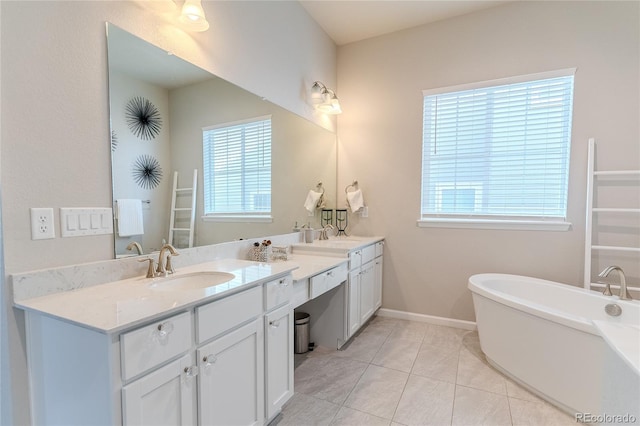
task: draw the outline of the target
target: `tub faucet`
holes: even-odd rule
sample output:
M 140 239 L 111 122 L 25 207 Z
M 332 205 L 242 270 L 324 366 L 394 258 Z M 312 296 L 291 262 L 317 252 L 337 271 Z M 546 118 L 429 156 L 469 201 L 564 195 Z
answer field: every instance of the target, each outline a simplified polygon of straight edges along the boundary
M 171 256 L 175 256 L 179 255 L 175 248 L 170 244 L 164 244 L 160 250 L 156 272 L 158 276 L 162 275 L 166 275 L 169 273 L 175 273 L 174 269 L 171 263 Z M 166 251 L 170 251 L 166 258 L 166 263 L 163 263 L 163 258 Z
M 602 271 L 599 275 L 600 278 L 604 278 L 608 276 L 611 272 L 616 271 L 618 274 L 620 281 L 620 289 L 619 296 L 621 300 L 632 300 L 627 289 L 625 277 L 623 270 L 618 266 L 612 265 L 614 266 L 609 266 Z M 603 293 L 606 296 L 611 296 L 612 294 L 609 283 L 606 283 L 605 289 Z

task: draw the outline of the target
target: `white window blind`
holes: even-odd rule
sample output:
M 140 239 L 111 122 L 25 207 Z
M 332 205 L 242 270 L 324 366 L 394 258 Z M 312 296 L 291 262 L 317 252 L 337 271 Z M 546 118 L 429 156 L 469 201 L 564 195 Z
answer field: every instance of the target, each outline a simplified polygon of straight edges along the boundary
M 205 215 L 237 216 L 242 215 L 269 215 L 271 211 L 271 117 L 260 117 L 255 119 L 204 128 L 203 133 L 204 209 Z
M 471 218 L 483 220 L 549 220 L 562 221 L 566 219 L 574 69 L 501 80 L 424 92 L 422 188 L 421 215 L 423 220 L 434 218 Z

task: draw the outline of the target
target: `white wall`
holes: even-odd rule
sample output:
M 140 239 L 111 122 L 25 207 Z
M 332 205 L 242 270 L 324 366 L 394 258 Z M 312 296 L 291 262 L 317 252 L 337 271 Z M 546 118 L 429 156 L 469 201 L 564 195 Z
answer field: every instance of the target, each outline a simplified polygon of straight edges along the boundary
M 206 33 L 187 33 L 157 13 L 158 8 L 175 4 L 169 0 L 156 2 L 110 1 L 30 1 L 0 1 L 1 21 L 2 127 L 0 137 L 1 148 L 2 216 L 4 228 L 5 270 L 7 275 L 22 271 L 107 259 L 113 257 L 113 239 L 111 235 L 30 241 L 29 207 L 53 207 L 58 221 L 58 207 L 111 207 L 111 181 L 105 20 L 186 59 L 219 76 L 329 128 L 334 123 L 315 116 L 305 100 L 305 90 L 317 79 L 335 87 L 336 46 L 297 2 L 203 2 L 211 27 Z M 10 346 L 8 355 L 10 376 L 2 376 L 3 416 L 13 401 L 13 417 L 6 424 L 29 424 L 26 364 L 23 337 L 23 315 L 11 308 L 9 296 L 5 302 Z
M 338 89 L 344 113 L 338 119 L 339 153 L 338 181 L 340 190 L 357 178 L 369 208 L 369 218 L 350 217 L 352 233 L 387 236 L 384 271 L 383 307 L 417 313 L 474 321 L 471 296 L 466 286 L 469 275 L 484 272 L 500 272 L 522 274 L 578 285 L 582 282 L 587 139 L 594 136 L 600 143 L 599 163 L 603 168 L 622 169 L 640 168 L 639 94 L 640 14 L 638 2 L 514 2 L 491 9 L 340 47 L 338 53 Z M 568 219 L 574 226 L 567 232 L 506 231 L 417 228 L 416 223 L 420 213 L 421 140 L 422 136 L 422 90 L 576 66 Z

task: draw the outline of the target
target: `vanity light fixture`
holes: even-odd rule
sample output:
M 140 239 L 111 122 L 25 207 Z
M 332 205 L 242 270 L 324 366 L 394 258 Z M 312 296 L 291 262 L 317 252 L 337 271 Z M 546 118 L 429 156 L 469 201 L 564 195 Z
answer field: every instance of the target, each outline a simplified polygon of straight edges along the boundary
M 205 31 L 209 28 L 209 24 L 207 20 L 200 0 L 185 0 L 181 13 L 178 20 L 189 27 L 188 28 L 194 31 L 201 32 Z
M 329 114 L 340 114 L 342 111 L 336 94 L 333 90 L 326 87 L 322 82 L 315 81 L 311 89 L 311 99 L 312 103 L 317 110 Z

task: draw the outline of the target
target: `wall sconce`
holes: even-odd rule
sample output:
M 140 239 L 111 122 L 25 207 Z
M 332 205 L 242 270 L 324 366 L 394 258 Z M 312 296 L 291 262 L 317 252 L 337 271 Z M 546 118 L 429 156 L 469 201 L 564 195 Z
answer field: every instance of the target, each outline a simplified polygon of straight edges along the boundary
M 201 32 L 205 31 L 209 28 L 209 24 L 207 20 L 201 4 L 201 0 L 185 0 L 181 13 L 179 17 L 179 21 L 186 25 L 191 31 Z
M 311 99 L 312 103 L 316 109 L 327 114 L 338 114 L 342 113 L 339 101 L 334 91 L 326 87 L 322 82 L 315 81 L 311 89 Z

